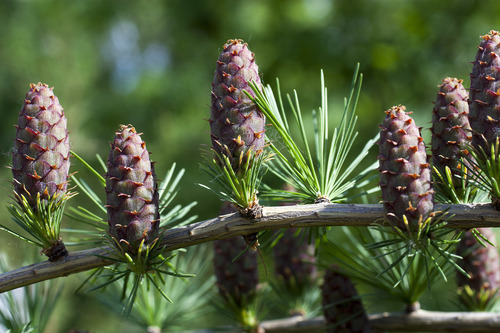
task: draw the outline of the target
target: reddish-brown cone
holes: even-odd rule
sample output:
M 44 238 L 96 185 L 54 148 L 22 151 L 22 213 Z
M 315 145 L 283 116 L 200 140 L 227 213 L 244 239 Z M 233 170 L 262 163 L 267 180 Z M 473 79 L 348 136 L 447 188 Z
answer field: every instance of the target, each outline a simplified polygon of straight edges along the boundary
M 328 269 L 325 274 L 322 289 L 322 304 L 327 327 L 326 332 L 333 333 L 366 333 L 371 332 L 369 321 L 363 305 L 359 297 L 355 287 L 349 278 L 335 271 L 335 269 Z
M 37 193 L 42 199 L 46 199 L 55 195 L 61 198 L 67 189 L 68 175 L 70 163 L 69 158 L 70 154 L 69 139 L 67 128 L 67 121 L 62 108 L 53 92 L 53 88 L 49 88 L 46 84 L 39 83 L 35 85 L 33 83 L 26 96 L 24 104 L 18 118 L 16 138 L 13 149 L 12 170 L 16 194 L 25 196 L 33 208 L 36 206 Z
M 489 155 L 490 145 L 495 142 L 500 135 L 500 87 L 498 83 L 500 79 L 500 40 L 500 32 L 492 30 L 489 34 L 482 36 L 482 40 L 479 46 L 470 76 L 471 80 L 469 104 L 469 113 L 470 124 L 473 131 L 472 144 L 478 148 L 482 148 Z
M 420 130 L 409 115 L 404 106 L 396 106 L 386 111 L 386 117 L 381 126 L 379 146 L 379 160 L 380 182 L 385 211 L 389 220 L 402 229 L 407 229 L 403 222 L 403 214 L 408 219 L 409 227 L 414 230 L 418 222 L 427 219 L 433 211 L 434 193 L 431 186 L 431 171 L 423 140 L 420 134 Z
M 287 285 L 292 285 L 299 287 L 306 285 L 311 282 L 316 278 L 317 271 L 315 263 L 314 250 L 314 244 L 308 244 L 308 238 L 304 235 L 305 231 L 301 229 L 297 234 L 297 229 L 292 229 L 284 230 L 282 237 L 273 249 L 274 254 L 276 275 L 284 280 Z
M 253 81 L 261 88 L 261 83 L 258 71 L 258 67 L 255 62 L 254 54 L 248 49 L 248 45 L 241 40 L 233 39 L 225 44 L 217 62 L 212 88 L 211 101 L 211 115 L 210 120 L 212 145 L 215 151 L 230 157 L 235 157 L 237 161 L 240 155 L 246 153 L 251 147 L 254 152 L 259 152 L 265 144 L 265 117 L 247 95 L 245 91 L 254 97 L 254 93 L 249 83 Z
M 447 77 L 443 80 L 438 93 L 433 110 L 432 125 L 432 157 L 433 165 L 444 175 L 445 166 L 451 169 L 453 175 L 461 176 L 460 171 L 456 170 L 461 167 L 460 162 L 460 157 L 465 155 L 472 159 L 467 150 L 467 145 L 472 141 L 472 133 L 468 118 L 469 108 L 467 100 L 468 94 L 462 84 L 462 80 Z M 470 168 L 470 166 L 465 159 L 461 160 Z
M 484 247 L 479 243 L 474 235 L 471 231 L 464 232 L 456 250 L 457 254 L 463 258 L 457 262 L 471 277 L 470 279 L 461 273 L 457 273 L 457 285 L 462 289 L 468 285 L 472 291 L 474 295 L 468 295 L 462 291 L 462 300 L 465 306 L 469 307 L 470 311 L 486 310 L 482 306 L 486 305 L 478 300 L 484 299 L 488 303 L 492 298 L 496 297 L 496 293 L 500 285 L 500 260 L 496 243 L 495 233 L 492 228 L 477 228 L 478 231 L 495 246 L 488 244 Z M 471 297 L 474 299 L 468 299 L 463 297 Z M 481 308 L 473 308 L 477 306 Z
M 107 163 L 108 171 L 106 175 L 107 208 L 108 214 L 109 234 L 118 241 L 129 244 L 125 247 L 128 252 L 135 253 L 143 239 L 146 246 L 157 238 L 159 226 L 158 194 L 154 169 L 144 142 L 133 126 L 121 126 L 112 143 Z
M 245 250 L 247 247 L 241 236 L 226 239 L 216 240 L 213 242 L 214 250 L 214 270 L 217 280 L 217 284 L 220 294 L 231 303 L 243 308 L 254 299 L 258 282 L 258 266 L 256 254 L 252 251 Z M 225 202 L 221 209 L 221 215 L 237 212 L 237 210 L 232 204 Z M 233 261 L 241 252 L 242 254 L 233 262 Z

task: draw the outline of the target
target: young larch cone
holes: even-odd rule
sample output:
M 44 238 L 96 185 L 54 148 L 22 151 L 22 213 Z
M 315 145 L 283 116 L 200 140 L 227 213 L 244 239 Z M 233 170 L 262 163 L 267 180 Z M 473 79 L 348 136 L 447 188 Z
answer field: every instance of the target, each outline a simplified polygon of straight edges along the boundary
M 241 236 L 218 240 L 213 241 L 214 255 L 214 271 L 216 276 L 218 289 L 220 293 L 225 299 L 239 307 L 243 307 L 249 304 L 253 299 L 255 295 L 258 283 L 258 265 L 257 258 L 254 252 L 246 250 L 247 246 Z M 232 204 L 225 202 L 222 207 L 220 213 L 227 214 L 236 212 L 237 210 Z M 240 254 L 241 254 L 234 262 L 232 261 Z
M 466 155 L 470 158 L 472 158 L 467 150 L 467 145 L 471 143 L 472 133 L 468 118 L 469 110 L 468 99 L 468 94 L 462 84 L 462 80 L 447 77 L 443 80 L 438 93 L 433 110 L 432 123 L 432 161 L 434 166 L 444 175 L 445 166 L 449 168 L 453 175 L 461 176 L 460 170 L 461 162 L 470 169 L 470 166 L 464 158 L 460 159 L 460 157 Z
M 500 49 L 500 33 L 491 29 L 489 34 L 482 36 L 482 40 L 479 46 L 470 76 L 471 80 L 469 104 L 469 114 L 470 124 L 473 131 L 473 135 L 472 142 L 475 147 L 481 148 L 489 155 L 490 145 L 495 143 L 500 134 L 499 119 L 500 121 L 500 85 L 497 83 L 500 78 L 500 59 L 499 55 Z
M 471 277 L 470 279 L 459 272 L 457 274 L 457 283 L 462 292 L 464 287 L 469 286 L 473 293 L 476 300 L 482 299 L 481 294 L 486 295 L 486 300 L 496 297 L 496 294 L 500 285 L 500 260 L 496 243 L 495 233 L 492 228 L 478 228 L 477 230 L 490 242 L 495 246 L 486 243 L 486 247 L 482 246 L 471 231 L 464 232 L 460 241 L 457 246 L 456 253 L 463 258 L 457 262 Z M 470 308 L 469 311 L 486 310 L 483 308 Z M 475 302 L 464 302 L 465 305 L 472 304 L 478 304 Z M 462 296 L 468 296 L 464 292 Z
M 158 193 L 154 168 L 149 156 L 145 143 L 133 127 L 122 125 L 112 142 L 107 164 L 106 185 L 109 234 L 118 241 L 128 244 L 126 248 L 128 252 L 135 253 L 143 239 L 146 246 L 158 237 L 159 224 Z
M 420 134 L 420 129 L 409 115 L 404 106 L 394 106 L 386 112 L 386 117 L 380 127 L 379 156 L 380 183 L 385 211 L 388 219 L 403 230 L 408 229 L 403 222 L 403 214 L 407 219 L 411 230 L 415 230 L 418 222 L 427 219 L 433 211 L 434 193 L 431 186 L 431 171 L 423 140 Z
M 287 285 L 299 287 L 306 285 L 316 279 L 317 271 L 315 263 L 316 259 L 314 256 L 314 244 L 308 244 L 308 238 L 304 234 L 304 230 L 300 230 L 297 234 L 297 229 L 292 228 L 284 231 L 282 237 L 273 248 L 275 264 L 276 275 L 284 280 Z
M 47 199 L 54 196 L 61 198 L 66 193 L 70 163 L 70 151 L 66 117 L 57 97 L 53 94 L 53 88 L 49 88 L 45 83 L 32 84 L 26 96 L 23 107 L 19 114 L 16 137 L 13 149 L 13 156 L 12 169 L 15 191 L 19 195 L 24 195 L 32 207 L 36 207 L 37 193 L 41 199 Z
M 325 274 L 324 278 L 324 282 L 322 286 L 322 305 L 327 327 L 325 332 L 334 333 L 366 333 L 371 332 L 369 321 L 363 305 L 356 289 L 354 285 L 349 278 L 337 272 L 333 269 L 328 269 Z
M 251 147 L 256 154 L 263 149 L 265 142 L 265 117 L 247 95 L 245 91 L 255 96 L 253 91 L 249 84 L 253 80 L 257 86 L 262 87 L 257 66 L 253 53 L 248 49 L 248 45 L 241 40 L 233 39 L 225 44 L 217 62 L 212 88 L 211 101 L 211 115 L 210 120 L 212 145 L 214 150 L 231 158 L 239 159 L 241 154 L 246 154 Z

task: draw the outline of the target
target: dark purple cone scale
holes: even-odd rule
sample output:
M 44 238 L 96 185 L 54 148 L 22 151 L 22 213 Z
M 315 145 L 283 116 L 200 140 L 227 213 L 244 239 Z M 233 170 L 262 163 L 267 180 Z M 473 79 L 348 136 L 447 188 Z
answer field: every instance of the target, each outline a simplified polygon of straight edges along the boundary
M 407 229 L 403 222 L 403 214 L 407 218 L 412 231 L 418 222 L 427 219 L 433 211 L 434 194 L 431 185 L 431 169 L 428 161 L 424 143 L 420 133 L 420 129 L 406 111 L 405 106 L 396 106 L 386 111 L 386 117 L 380 127 L 379 156 L 380 183 L 385 211 L 389 220 L 403 229 Z
M 329 268 L 324 275 L 324 282 L 322 286 L 322 304 L 327 327 L 326 332 L 333 333 L 367 333 L 371 332 L 368 318 L 363 305 L 361 301 L 358 297 L 357 291 L 354 285 L 349 278 Z
M 289 285 L 303 286 L 313 281 L 316 277 L 317 269 L 316 269 L 314 253 L 314 244 L 309 244 L 307 236 L 304 235 L 305 231 L 301 229 L 298 234 L 296 229 L 286 229 L 283 233 L 282 237 L 273 249 L 275 261 L 276 274 L 283 279 Z
M 458 263 L 471 277 L 470 279 L 462 274 L 457 274 L 457 281 L 459 288 L 466 285 L 470 286 L 473 291 L 480 292 L 483 290 L 495 290 L 500 287 L 500 266 L 498 248 L 487 243 L 485 248 L 479 243 L 474 235 L 471 231 L 463 232 L 462 238 L 457 246 L 457 254 L 463 258 Z M 492 228 L 478 228 L 478 231 L 493 244 L 496 245 L 495 235 Z
M 119 241 L 127 241 L 130 245 L 129 250 L 133 252 L 137 250 L 140 243 L 144 238 L 146 246 L 158 236 L 159 221 L 158 202 L 158 193 L 156 185 L 156 177 L 145 143 L 131 125 L 121 127 L 112 143 L 107 164 L 108 171 L 106 177 L 107 206 L 109 227 L 109 234 Z
M 29 201 L 31 205 L 35 207 L 37 194 L 40 193 L 42 199 L 46 199 L 50 196 L 59 196 L 65 193 L 67 189 L 68 175 L 70 164 L 69 157 L 70 153 L 69 140 L 67 128 L 67 121 L 62 108 L 53 92 L 53 88 L 49 88 L 46 84 L 39 83 L 35 85 L 33 83 L 26 96 L 24 104 L 18 118 L 16 137 L 13 149 L 12 171 L 16 193 L 24 195 Z
M 261 88 L 261 83 L 258 70 L 253 53 L 248 49 L 248 45 L 241 40 L 234 39 L 229 41 L 225 44 L 217 62 L 212 88 L 211 101 L 211 115 L 210 120 L 212 146 L 218 153 L 239 157 L 241 153 L 246 153 L 251 146 L 255 152 L 261 151 L 265 143 L 265 117 L 245 93 L 245 91 L 254 96 L 253 90 L 248 84 L 253 81 Z M 229 152 L 223 147 L 227 146 Z
M 489 34 L 482 36 L 482 40 L 479 46 L 470 76 L 471 80 L 469 103 L 469 112 L 470 124 L 473 131 L 473 137 L 472 141 L 474 146 L 483 148 L 488 154 L 490 145 L 495 142 L 500 135 L 500 129 L 499 125 L 500 115 L 500 86 L 498 82 L 500 79 L 500 36 L 499 32 L 492 30 Z
M 214 271 L 216 276 L 218 289 L 221 295 L 229 301 L 234 303 L 240 307 L 243 307 L 251 301 L 255 295 L 258 283 L 258 268 L 257 257 L 253 251 L 245 250 L 248 247 L 242 237 L 237 236 L 232 238 L 217 240 L 213 241 L 214 255 Z M 221 210 L 221 214 L 228 214 L 238 211 L 232 204 L 225 202 Z M 233 261 L 241 252 L 242 254 L 233 262 Z
M 438 93 L 433 110 L 432 125 L 432 161 L 434 166 L 444 175 L 445 167 L 449 167 L 453 174 L 460 176 L 460 171 L 456 170 L 460 167 L 460 157 L 464 155 L 468 155 L 467 146 L 472 141 L 472 133 L 468 118 L 469 110 L 467 98 L 468 94 L 462 84 L 462 80 L 447 77 L 443 80 Z M 468 163 L 465 164 L 469 167 Z

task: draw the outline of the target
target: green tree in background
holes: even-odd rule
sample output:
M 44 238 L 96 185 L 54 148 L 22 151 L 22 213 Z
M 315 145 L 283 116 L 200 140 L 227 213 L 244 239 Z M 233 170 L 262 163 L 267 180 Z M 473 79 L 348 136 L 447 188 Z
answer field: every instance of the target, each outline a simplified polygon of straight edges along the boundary
M 196 200 L 198 204 L 193 210 L 200 220 L 216 216 L 220 206 L 217 198 L 197 185 L 207 177 L 198 167 L 201 161 L 200 146 L 210 143 L 208 122 L 211 84 L 216 59 L 223 44 L 230 38 L 243 38 L 255 53 L 265 83 L 274 84 L 276 76 L 280 78 L 281 89 L 285 94 L 297 89 L 304 109 L 318 108 L 320 69 L 324 70 L 329 89 L 331 109 L 340 111 L 356 63 L 360 62 L 364 80 L 358 107 L 360 137 L 357 141 L 358 149 L 377 133 L 385 109 L 401 103 L 414 112 L 415 121 L 429 128 L 436 87 L 445 76 L 461 77 L 468 88 L 469 74 L 480 36 L 492 29 L 500 29 L 500 2 L 492 0 L 455 2 L 380 0 L 277 0 L 235 1 L 183 0 L 113 1 L 1 0 L 0 5 L 2 27 L 0 46 L 0 165 L 10 166 L 15 123 L 30 83 L 44 82 L 53 87 L 67 115 L 72 149 L 94 165 L 98 164 L 95 154 L 105 156 L 118 124 L 133 124 L 148 143 L 158 174 L 162 175 L 173 162 L 186 170 L 177 200 L 186 203 Z M 54 330 L 63 332 L 78 326 L 98 332 L 106 320 L 91 297 L 71 294 L 82 277 L 71 276 L 53 320 Z M 1 209 L 5 210 L 11 190 L 11 171 L 2 167 L 0 177 L 3 181 Z M 6 255 L 17 257 L 25 247 L 7 235 L 2 234 Z M 84 175 L 86 171 L 74 160 L 72 169 Z M 75 205 L 86 200 L 81 194 L 73 199 Z M 423 130 L 423 136 L 429 136 L 429 130 Z M 89 318 L 97 318 L 88 326 Z

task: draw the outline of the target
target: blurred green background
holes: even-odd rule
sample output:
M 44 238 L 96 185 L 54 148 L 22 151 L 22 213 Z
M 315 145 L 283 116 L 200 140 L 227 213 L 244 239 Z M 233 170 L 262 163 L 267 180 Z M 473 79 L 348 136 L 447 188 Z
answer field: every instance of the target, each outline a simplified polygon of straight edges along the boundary
M 223 44 L 230 38 L 243 38 L 255 54 L 264 82 L 274 86 L 276 77 L 280 78 L 282 92 L 289 93 L 297 89 L 304 111 L 320 106 L 319 83 L 320 69 L 324 70 L 332 110 L 340 113 L 343 97 L 347 93 L 355 64 L 360 61 L 364 80 L 358 111 L 359 146 L 375 135 L 387 109 L 396 104 L 405 104 L 428 137 L 433 101 L 442 78 L 452 76 L 464 79 L 464 86 L 469 87 L 470 62 L 474 59 L 480 36 L 500 27 L 500 1 L 483 1 L 317 0 L 234 1 L 184 0 L 113 1 L 87 0 L 61 1 L 51 0 L 1 0 L 0 5 L 0 118 L 0 165 L 10 165 L 10 151 L 15 133 L 14 126 L 30 83 L 43 82 L 53 87 L 67 115 L 72 149 L 96 166 L 95 154 L 107 157 L 109 143 L 120 124 L 133 124 L 142 135 L 155 161 L 159 179 L 173 162 L 186 169 L 177 203 L 199 202 L 194 211 L 201 220 L 216 216 L 218 209 L 218 199 L 195 183 L 209 181 L 200 170 L 200 147 L 210 142 L 208 124 L 211 82 L 216 60 Z M 78 309 L 87 302 L 69 292 L 66 311 L 57 318 L 56 331 L 66 331 L 73 326 L 97 331 L 104 319 L 97 316 L 90 324 L 88 315 Z M 1 235 L 3 252 L 11 257 L 29 247 L 8 236 Z M 11 174 L 7 167 L 0 170 L 3 211 L 9 199 Z M 72 204 L 87 204 L 81 194 Z M 74 160 L 75 170 L 85 174 Z M 6 216 L 1 223 L 10 223 Z

